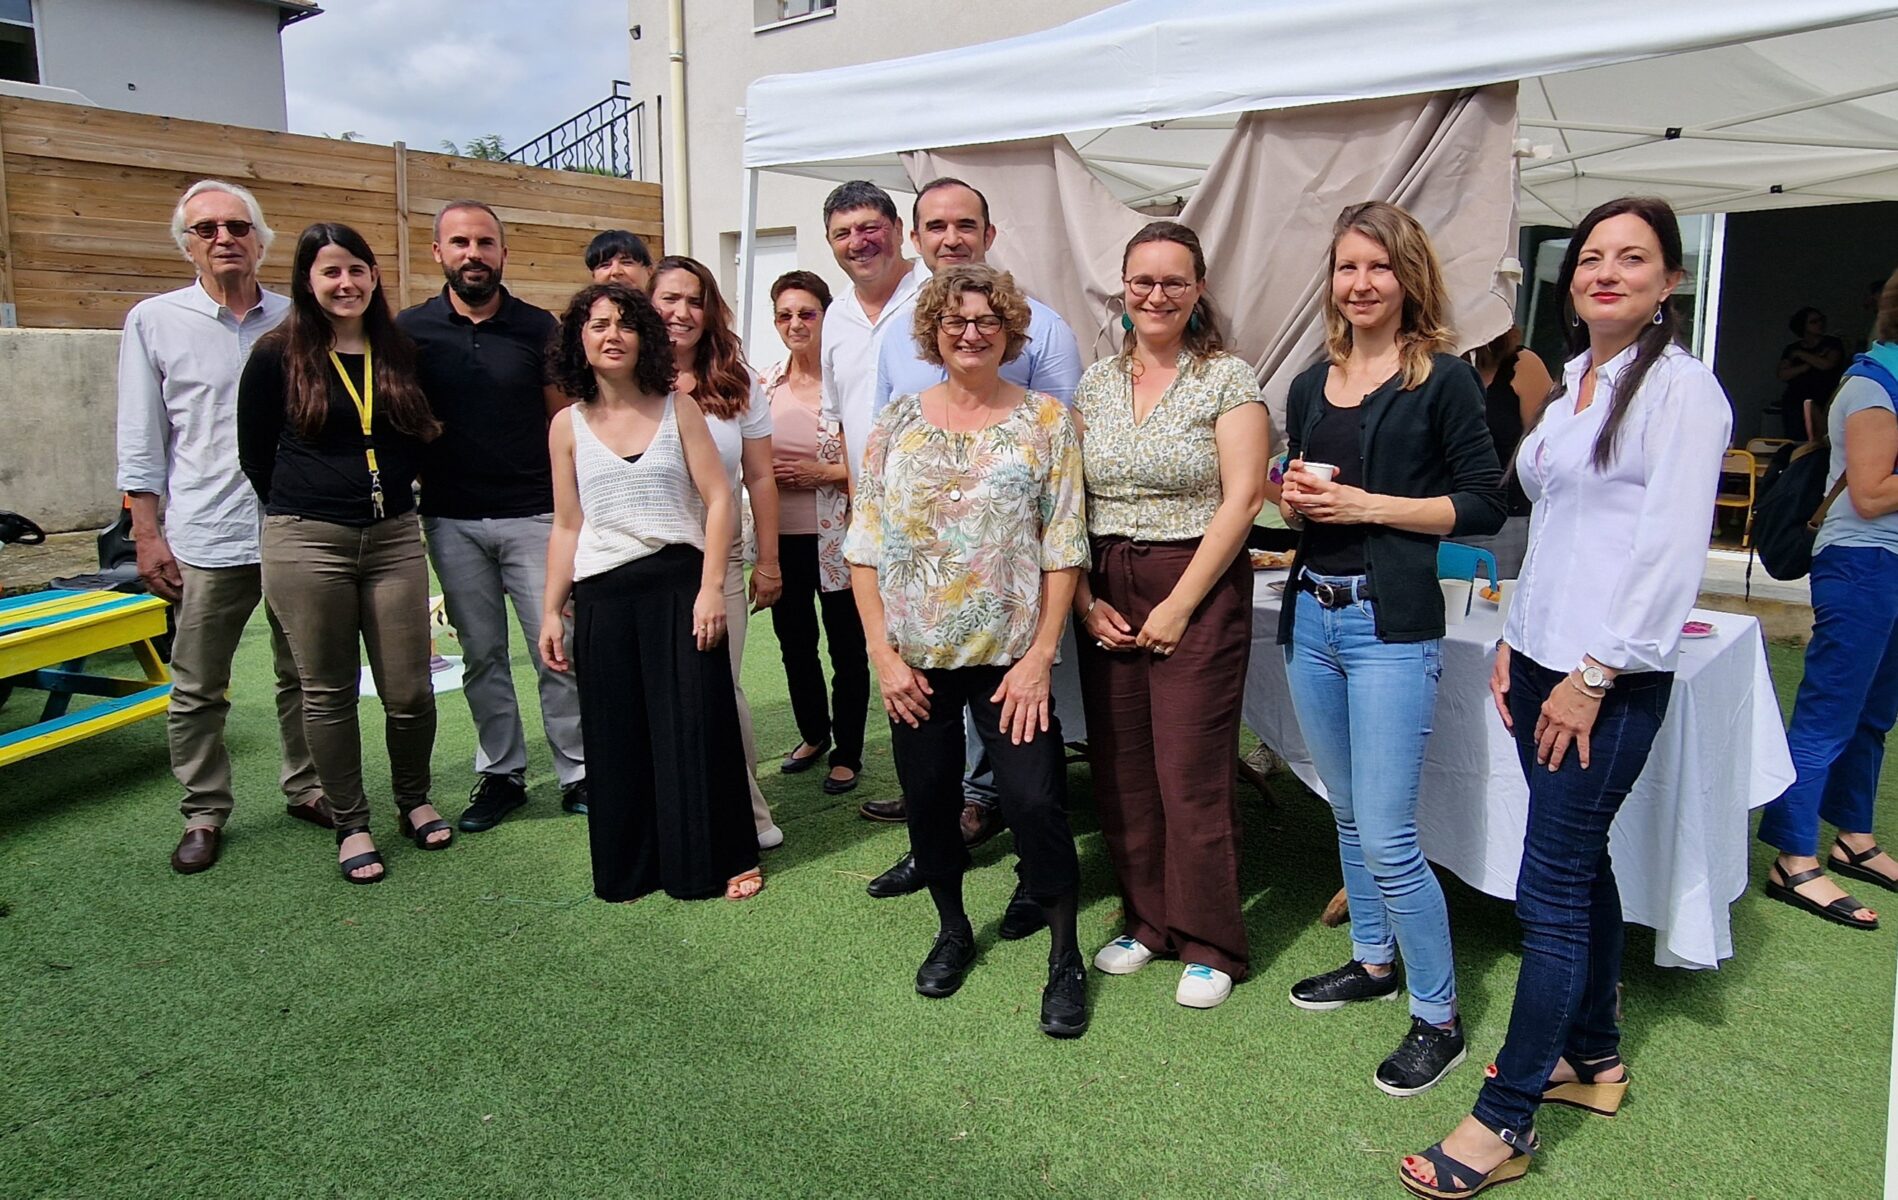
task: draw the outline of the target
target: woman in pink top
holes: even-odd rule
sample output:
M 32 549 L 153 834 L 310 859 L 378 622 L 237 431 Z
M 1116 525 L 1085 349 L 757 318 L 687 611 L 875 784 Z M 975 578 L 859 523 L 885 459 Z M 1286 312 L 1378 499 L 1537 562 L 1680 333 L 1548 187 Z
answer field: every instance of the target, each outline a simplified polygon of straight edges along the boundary
M 824 791 L 835 796 L 852 790 L 858 783 L 869 692 L 869 674 L 863 634 L 841 549 L 848 513 L 842 438 L 836 424 L 821 421 L 820 347 L 823 317 L 832 297 L 824 281 L 813 273 L 793 270 L 777 279 L 771 289 L 776 329 L 791 357 L 765 373 L 761 382 L 770 403 L 773 426 L 773 466 L 780 497 L 778 544 L 784 592 L 770 612 L 781 650 L 791 704 L 802 742 L 786 755 L 779 769 L 787 775 L 807 771 L 830 748 Z M 827 699 L 817 649 L 820 612 L 832 667 L 831 693 Z

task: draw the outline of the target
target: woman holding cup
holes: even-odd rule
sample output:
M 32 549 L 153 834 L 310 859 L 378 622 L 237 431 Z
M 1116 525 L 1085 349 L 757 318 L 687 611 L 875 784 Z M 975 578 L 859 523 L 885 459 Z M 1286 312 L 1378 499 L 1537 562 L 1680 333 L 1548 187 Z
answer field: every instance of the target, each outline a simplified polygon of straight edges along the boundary
M 1280 504 L 1287 523 L 1303 530 L 1278 631 L 1301 729 L 1334 811 L 1352 928 L 1352 961 L 1293 986 L 1291 1002 L 1307 1010 L 1335 1010 L 1356 1001 L 1395 998 L 1401 986 L 1394 963 L 1401 949 L 1410 996 L 1411 1029 L 1374 1075 L 1376 1087 L 1406 1097 L 1431 1088 L 1464 1057 L 1446 909 L 1439 885 L 1422 856 L 1414 823 L 1419 781 L 1435 701 L 1445 614 L 1435 563 L 1443 536 L 1494 533 L 1506 518 L 1500 470 L 1485 422 L 1482 387 L 1470 365 L 1452 356 L 1445 287 L 1434 251 L 1417 220 L 1393 205 L 1375 201 L 1346 207 L 1334 225 L 1325 320 L 1328 358 L 1300 375 L 1289 390 L 1286 425 L 1290 457 Z

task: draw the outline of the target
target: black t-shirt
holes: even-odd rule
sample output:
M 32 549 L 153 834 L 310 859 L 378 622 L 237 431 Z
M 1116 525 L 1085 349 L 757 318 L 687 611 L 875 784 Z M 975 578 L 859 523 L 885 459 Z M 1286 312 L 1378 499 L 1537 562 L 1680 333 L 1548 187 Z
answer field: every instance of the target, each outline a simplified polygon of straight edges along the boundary
M 1838 365 L 1828 371 L 1810 367 L 1785 383 L 1782 398 L 1782 407 L 1790 405 L 1799 410 L 1807 400 L 1822 402 L 1829 401 L 1839 384 L 1849 359 L 1842 341 L 1835 336 L 1827 335 L 1821 338 L 1818 347 L 1806 347 L 1801 340 L 1790 344 L 1783 349 L 1780 361 L 1782 365 L 1792 362 L 1795 350 L 1813 354 L 1829 352 L 1836 356 Z
M 1520 354 L 1519 350 L 1499 363 L 1495 374 L 1485 393 L 1485 419 L 1493 441 L 1498 460 L 1506 476 L 1505 486 L 1508 496 L 1508 514 L 1512 517 L 1530 516 L 1531 505 L 1518 477 L 1510 470 L 1514 455 L 1524 434 L 1519 397 L 1513 386 L 1513 379 Z
M 1341 408 L 1327 398 L 1303 452 L 1304 461 L 1329 464 L 1338 468 L 1333 482 L 1356 487 L 1363 487 L 1363 458 L 1362 454 L 1363 404 Z M 1308 521 L 1306 525 L 1307 550 L 1304 566 L 1317 574 L 1346 576 L 1366 573 L 1364 545 L 1368 529 L 1363 525 Z
M 554 507 L 544 391 L 544 352 L 558 325 L 554 315 L 505 292 L 497 314 L 477 324 L 454 310 L 445 286 L 442 293 L 397 315 L 397 323 L 416 343 L 420 384 L 444 430 L 428 447 L 424 462 L 421 507 L 425 515 L 461 519 L 524 517 L 551 513 Z
M 263 502 L 265 514 L 300 516 L 358 528 L 414 510 L 413 485 L 422 456 L 423 442 L 394 428 L 379 398 L 373 413 L 370 439 L 363 437 L 359 413 L 335 369 L 327 371 L 329 411 L 316 438 L 305 440 L 288 420 L 287 375 L 282 354 L 269 344 L 252 353 L 240 378 L 237 416 L 240 465 Z M 383 496 L 382 519 L 375 514 L 366 450 L 371 443 L 376 453 Z M 358 392 L 363 394 L 364 355 L 338 354 Z

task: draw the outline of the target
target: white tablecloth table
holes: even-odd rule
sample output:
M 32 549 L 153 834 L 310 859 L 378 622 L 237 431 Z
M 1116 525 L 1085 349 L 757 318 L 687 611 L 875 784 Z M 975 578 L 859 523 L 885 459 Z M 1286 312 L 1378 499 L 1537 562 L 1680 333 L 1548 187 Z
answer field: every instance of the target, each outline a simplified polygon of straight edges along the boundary
M 1610 847 L 1626 920 L 1657 930 L 1655 960 L 1659 965 L 1707 969 L 1732 955 L 1728 907 L 1748 886 L 1749 811 L 1774 799 L 1795 779 L 1757 620 L 1745 615 L 1695 610 L 1693 617 L 1716 625 L 1713 637 L 1684 641 L 1672 698 L 1649 762 L 1612 826 Z M 1503 619 L 1495 606 L 1478 598 L 1466 622 L 1451 626 L 1442 644 L 1442 673 L 1432 735 L 1428 741 L 1417 812 L 1421 844 L 1426 857 L 1486 894 L 1513 900 L 1529 800 L 1514 741 L 1494 710 L 1487 684 Z M 1244 695 L 1244 721 L 1317 795 L 1325 795 L 1290 701 L 1283 651 L 1276 643 L 1281 596 L 1266 584 L 1286 579 L 1286 571 L 1257 574 L 1251 662 Z

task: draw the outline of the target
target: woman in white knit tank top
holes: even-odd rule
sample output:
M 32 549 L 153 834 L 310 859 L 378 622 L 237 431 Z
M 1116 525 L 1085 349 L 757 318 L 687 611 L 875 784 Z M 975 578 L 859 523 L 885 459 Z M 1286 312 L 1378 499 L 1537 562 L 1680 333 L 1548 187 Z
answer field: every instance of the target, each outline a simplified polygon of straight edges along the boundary
M 731 488 L 703 414 L 690 398 L 673 395 L 674 367 L 664 324 L 643 295 L 616 283 L 583 288 L 569 304 L 549 352 L 549 380 L 578 401 L 549 430 L 557 509 L 550 543 L 540 653 L 552 670 L 575 670 L 579 684 L 583 739 L 589 764 L 589 831 L 595 893 L 607 901 L 629 901 L 661 888 L 675 898 L 749 898 L 763 885 L 744 771 L 734 690 L 721 644 L 727 633 L 723 583 L 736 523 Z M 571 657 L 563 643 L 561 614 L 571 594 L 575 606 Z

